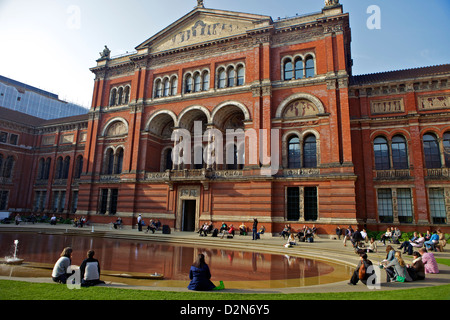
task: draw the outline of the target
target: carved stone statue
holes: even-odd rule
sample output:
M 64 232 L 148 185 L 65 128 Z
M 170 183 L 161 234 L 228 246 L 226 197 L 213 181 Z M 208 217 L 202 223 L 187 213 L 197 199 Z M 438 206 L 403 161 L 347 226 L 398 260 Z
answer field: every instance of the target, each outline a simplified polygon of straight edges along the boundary
M 109 48 L 105 45 L 105 47 L 103 51 L 99 53 L 101 58 L 99 59 L 108 59 L 110 58 L 110 54 L 111 52 Z
M 197 0 L 197 7 L 205 8 L 204 7 L 204 1 L 202 0 Z
M 325 0 L 325 6 L 327 7 L 339 5 L 339 0 Z

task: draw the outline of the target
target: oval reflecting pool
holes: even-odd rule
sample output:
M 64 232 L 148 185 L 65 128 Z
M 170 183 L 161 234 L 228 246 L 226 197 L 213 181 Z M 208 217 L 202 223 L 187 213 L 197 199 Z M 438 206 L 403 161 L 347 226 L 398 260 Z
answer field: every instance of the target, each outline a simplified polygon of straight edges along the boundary
M 69 246 L 73 248 L 72 265 L 80 265 L 89 249 L 93 249 L 101 267 L 101 280 L 136 285 L 163 287 L 186 287 L 189 282 L 189 269 L 196 256 L 200 253 L 205 254 L 207 262 L 211 270 L 213 282 L 224 281 L 227 288 L 246 289 L 280 288 L 316 285 L 348 280 L 352 271 L 348 266 L 300 257 L 228 249 L 210 248 L 200 245 L 196 246 L 172 244 L 142 240 L 130 240 L 106 238 L 91 236 L 73 236 L 29 233 L 0 233 L 0 258 L 14 255 L 14 241 L 19 240 L 17 257 L 24 260 L 24 265 L 17 267 L 0 265 L 0 276 L 50 277 L 52 268 L 63 248 Z M 164 280 L 145 279 L 149 274 L 159 273 L 164 275 Z M 124 279 L 124 274 L 132 276 Z

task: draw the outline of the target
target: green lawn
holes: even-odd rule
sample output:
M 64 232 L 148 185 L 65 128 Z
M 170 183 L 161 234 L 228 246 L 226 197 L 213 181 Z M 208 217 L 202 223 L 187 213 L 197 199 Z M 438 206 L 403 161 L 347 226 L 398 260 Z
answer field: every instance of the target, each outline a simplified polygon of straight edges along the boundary
M 366 292 L 350 293 L 307 293 L 285 294 L 245 294 L 227 293 L 226 291 L 202 293 L 200 292 L 173 292 L 146 290 L 140 290 L 122 289 L 103 287 L 93 287 L 78 289 L 68 289 L 67 286 L 50 283 L 33 283 L 18 281 L 0 280 L 0 300 L 402 300 L 406 299 L 423 300 L 450 300 L 450 285 L 404 290 L 398 290 L 384 291 L 374 290 Z

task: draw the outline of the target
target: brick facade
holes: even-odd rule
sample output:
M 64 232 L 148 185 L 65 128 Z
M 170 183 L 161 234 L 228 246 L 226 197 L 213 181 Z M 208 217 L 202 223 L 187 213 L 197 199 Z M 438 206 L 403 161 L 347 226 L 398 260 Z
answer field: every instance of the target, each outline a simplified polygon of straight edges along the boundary
M 414 74 L 395 72 L 364 76 L 352 76 L 349 18 L 340 5 L 328 5 L 320 13 L 273 21 L 270 17 L 203 8 L 199 6 L 137 47 L 135 53 L 112 59 L 106 53 L 91 70 L 96 75 L 91 109 L 88 115 L 29 124 L 19 141 L 28 139 L 24 152 L 0 143 L 0 153 L 17 157 L 16 166 L 25 161 L 26 171 L 14 170 L 14 182 L 8 180 L 1 189 L 9 190 L 8 209 L 51 213 L 55 211 L 67 216 L 86 215 L 92 222 L 108 223 L 120 216 L 127 225 L 135 226 L 138 213 L 148 222 L 151 217 L 178 230 L 195 230 L 204 222 L 250 225 L 255 216 L 270 234 L 278 232 L 288 223 L 295 229 L 314 224 L 320 233 L 334 233 L 335 226 L 366 225 L 371 230 L 385 229 L 387 225 L 400 224 L 402 229 L 441 227 L 446 230 L 450 208 L 448 163 L 445 156 L 445 133 L 449 131 L 450 68 L 443 66 L 438 70 L 431 68 L 417 69 Z M 171 140 L 174 132 L 195 133 L 199 122 L 203 142 L 189 144 L 193 155 L 197 145 L 207 146 L 211 132 L 221 132 L 225 140 L 227 130 L 242 130 L 248 137 L 245 144 L 235 146 L 245 151 L 243 164 L 209 163 L 207 157 L 200 163 L 175 164 L 169 154 L 176 151 L 177 141 Z M 424 144 L 431 153 L 433 141 L 423 142 L 424 133 L 436 134 L 441 167 L 427 168 L 424 162 Z M 384 153 L 384 144 L 374 144 L 374 138 L 385 137 L 389 156 L 389 167 L 378 169 L 375 163 Z M 407 146 L 407 164 L 400 169 L 396 167 L 397 159 L 403 159 L 402 146 Z M 63 169 L 67 156 L 68 174 L 61 178 L 58 163 L 61 156 Z M 12 114 L 2 124 L 18 127 Z M 276 163 L 280 165 L 269 175 L 263 170 Z M 50 159 L 49 176 L 44 176 L 46 158 Z M 405 145 L 393 140 L 398 134 L 405 138 Z M 443 195 L 445 218 L 442 217 L 440 191 Z M 18 192 L 19 181 L 28 192 Z M 264 155 L 271 156 L 272 163 L 266 163 Z M 221 151 L 216 150 L 210 157 L 219 155 Z

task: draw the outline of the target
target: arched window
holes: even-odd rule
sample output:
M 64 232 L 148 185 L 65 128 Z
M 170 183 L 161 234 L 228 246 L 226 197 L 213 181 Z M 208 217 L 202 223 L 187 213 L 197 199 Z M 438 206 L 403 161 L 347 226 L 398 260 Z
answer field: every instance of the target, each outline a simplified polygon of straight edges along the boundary
M 230 87 L 234 87 L 235 83 L 235 78 L 236 76 L 234 68 L 230 68 L 228 71 L 227 78 L 228 76 L 228 81 L 227 86 Z
M 62 179 L 63 167 L 63 159 L 64 158 L 60 157 L 57 159 L 56 166 L 55 179 Z
M 104 173 L 107 174 L 112 174 L 113 172 L 114 160 L 114 156 L 113 149 L 109 148 L 106 153 L 105 156 L 105 161 L 104 165 L 105 165 L 104 169 Z
M 203 71 L 202 80 L 202 90 L 204 91 L 208 91 L 209 89 L 209 81 L 210 77 L 208 72 L 206 70 L 204 73 Z
M 81 155 L 79 155 L 76 159 L 75 175 L 74 176 L 75 179 L 79 179 L 81 176 L 83 165 L 83 156 Z
M 14 157 L 12 156 L 8 156 L 6 159 L 4 166 L 3 173 L 3 177 L 6 178 L 11 178 L 12 176 L 12 172 L 14 165 Z
M 306 78 L 313 77 L 315 76 L 315 72 L 314 61 L 313 57 L 309 56 L 311 57 L 306 58 L 305 63 L 305 76 Z
M 128 86 L 126 86 L 124 92 L 124 103 L 127 104 L 129 103 L 130 93 L 130 87 Z
M 237 69 L 237 86 L 241 86 L 244 85 L 245 79 L 245 70 L 243 66 L 241 64 Z
M 200 92 L 201 90 L 201 83 L 202 85 L 201 77 L 199 73 L 196 73 L 194 76 L 194 92 Z
M 0 154 L 0 175 L 2 172 L 3 158 L 3 156 L 4 155 Z
M 155 91 L 155 98 L 158 98 L 162 96 L 162 84 L 161 80 L 158 79 L 156 82 Z
M 175 76 L 171 81 L 171 95 L 174 96 L 177 94 L 178 79 Z
M 39 161 L 38 166 L 38 170 L 37 179 L 39 180 L 43 179 L 44 175 L 45 167 L 45 162 L 44 158 L 41 158 Z M 2 156 L 0 153 L 0 167 L 1 169 L 2 160 Z
M 406 141 L 404 137 L 400 136 L 394 136 L 392 140 L 391 149 L 392 149 L 392 153 L 393 169 L 407 169 L 408 167 L 408 157 Z
M 374 141 L 375 166 L 376 170 L 386 170 L 390 169 L 390 165 L 389 152 L 388 143 L 386 139 L 382 137 L 377 137 Z
M 115 168 L 114 172 L 115 174 L 119 174 L 122 173 L 123 160 L 124 152 L 123 148 L 119 148 L 116 152 L 115 159 Z
M 118 105 L 122 105 L 123 103 L 123 89 L 121 86 L 118 91 Z
M 61 178 L 63 179 L 67 179 L 69 174 L 70 164 L 70 157 L 68 156 L 66 156 L 63 163 L 63 169 Z
M 191 93 L 193 88 L 193 80 L 191 75 L 190 74 L 186 76 L 185 83 L 185 93 Z
M 450 168 L 450 132 L 446 132 L 445 134 L 444 132 L 443 147 L 445 163 L 446 167 Z
M 288 141 L 288 168 L 300 168 L 301 164 L 300 163 L 300 141 L 298 137 L 294 136 L 295 137 L 291 137 Z
M 293 77 L 293 68 L 292 61 L 289 59 L 285 61 L 284 66 L 284 80 L 291 80 Z
M 226 84 L 226 73 L 224 69 L 220 69 L 219 72 L 218 88 L 225 88 Z
M 313 168 L 317 167 L 317 156 L 316 137 L 313 135 L 308 135 L 304 141 L 303 148 L 303 167 L 308 168 Z
M 425 134 L 423 137 L 423 146 L 424 150 L 425 164 L 426 168 L 441 168 L 441 161 L 439 147 L 437 139 L 435 135 L 431 134 Z
M 110 95 L 110 101 L 109 106 L 114 106 L 116 104 L 116 100 L 117 92 L 116 88 L 113 88 Z
M 297 58 L 295 62 L 295 79 L 302 79 L 304 75 L 304 69 L 303 60 L 301 58 Z
M 164 82 L 164 94 L 163 92 L 164 97 L 166 97 L 170 95 L 170 83 L 169 79 L 165 79 Z
M 48 180 L 49 178 L 51 163 L 51 158 L 47 158 L 45 164 L 44 174 L 43 179 Z

